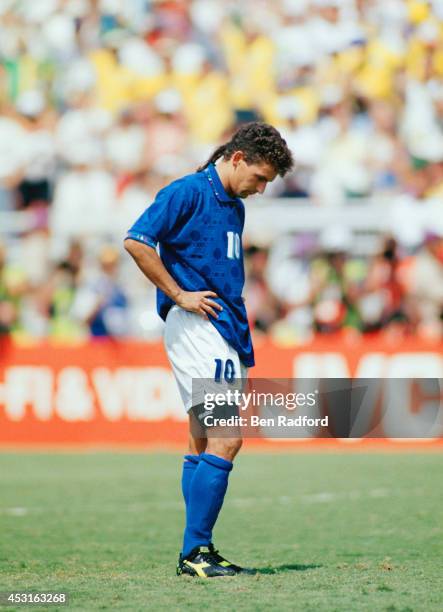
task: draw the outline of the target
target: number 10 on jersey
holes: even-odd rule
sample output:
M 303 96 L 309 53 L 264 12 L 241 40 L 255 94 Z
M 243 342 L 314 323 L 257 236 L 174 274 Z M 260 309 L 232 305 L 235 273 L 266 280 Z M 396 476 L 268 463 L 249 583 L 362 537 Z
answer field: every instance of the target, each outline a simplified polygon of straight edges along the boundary
M 227 234 L 227 257 L 230 259 L 240 259 L 241 247 L 241 243 L 239 234 L 235 232 L 229 231 Z

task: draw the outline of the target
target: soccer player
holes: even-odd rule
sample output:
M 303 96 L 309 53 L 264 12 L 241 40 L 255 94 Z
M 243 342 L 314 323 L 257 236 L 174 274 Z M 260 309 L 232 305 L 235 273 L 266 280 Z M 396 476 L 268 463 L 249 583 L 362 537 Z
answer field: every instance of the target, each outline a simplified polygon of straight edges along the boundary
M 158 193 L 155 200 L 135 223 L 126 236 L 125 247 L 146 277 L 157 286 L 157 310 L 165 322 L 165 347 L 187 412 L 193 410 L 192 379 L 225 380 L 229 382 L 246 377 L 247 368 L 254 366 L 254 354 L 242 292 L 244 281 L 243 253 L 241 240 L 245 214 L 242 198 L 265 191 L 266 185 L 278 175 L 284 176 L 294 163 L 285 141 L 274 127 L 259 121 L 241 126 L 230 141 L 216 149 L 206 164 L 194 173 L 173 182 Z M 212 542 L 212 531 L 223 503 L 234 459 L 242 444 L 240 434 L 230 436 L 214 427 L 209 435 L 200 438 L 190 426 L 189 454 L 185 455 L 182 476 L 182 488 L 186 509 L 186 525 L 176 573 L 202 577 L 228 576 L 253 572 L 225 560 L 215 549 Z

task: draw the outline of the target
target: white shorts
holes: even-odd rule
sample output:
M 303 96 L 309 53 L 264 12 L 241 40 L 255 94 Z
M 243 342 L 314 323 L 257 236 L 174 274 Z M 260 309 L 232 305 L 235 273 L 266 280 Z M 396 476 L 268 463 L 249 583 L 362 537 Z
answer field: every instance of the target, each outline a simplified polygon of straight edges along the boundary
M 218 392 L 217 383 L 226 381 L 235 383 L 247 378 L 247 368 L 242 363 L 237 352 L 221 335 L 210 321 L 195 313 L 189 312 L 175 305 L 167 314 L 164 339 L 167 354 L 173 370 L 186 411 L 190 410 L 194 405 L 203 402 L 203 397 L 196 395 L 196 379 L 213 383 L 205 387 L 205 392 Z M 193 394 L 193 378 L 194 380 L 194 397 Z

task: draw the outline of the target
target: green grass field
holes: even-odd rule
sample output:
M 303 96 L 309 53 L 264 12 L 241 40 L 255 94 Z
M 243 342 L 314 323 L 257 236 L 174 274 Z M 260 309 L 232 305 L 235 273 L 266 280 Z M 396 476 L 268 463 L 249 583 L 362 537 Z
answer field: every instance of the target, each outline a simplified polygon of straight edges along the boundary
M 183 514 L 179 486 L 180 456 L 168 454 L 5 454 L 0 455 L 0 591 L 12 590 L 67 591 L 70 595 L 69 607 L 32 607 L 32 609 L 111 610 L 210 610 L 403 611 L 442 610 L 441 558 L 442 548 L 442 478 L 443 454 L 242 454 L 232 474 L 227 497 L 215 534 L 215 543 L 231 560 L 260 568 L 257 576 L 207 580 L 175 576 L 175 564 L 182 534 Z

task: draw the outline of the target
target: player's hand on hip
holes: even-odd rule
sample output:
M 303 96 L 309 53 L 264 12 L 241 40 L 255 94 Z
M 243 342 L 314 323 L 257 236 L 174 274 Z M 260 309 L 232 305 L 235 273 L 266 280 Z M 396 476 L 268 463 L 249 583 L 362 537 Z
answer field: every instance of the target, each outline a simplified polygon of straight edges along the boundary
M 206 291 L 192 292 L 182 291 L 176 300 L 177 305 L 187 311 L 196 313 L 208 319 L 208 313 L 215 318 L 218 318 L 217 311 L 222 311 L 223 307 L 212 299 L 211 298 L 218 297 L 216 293 L 212 291 Z

